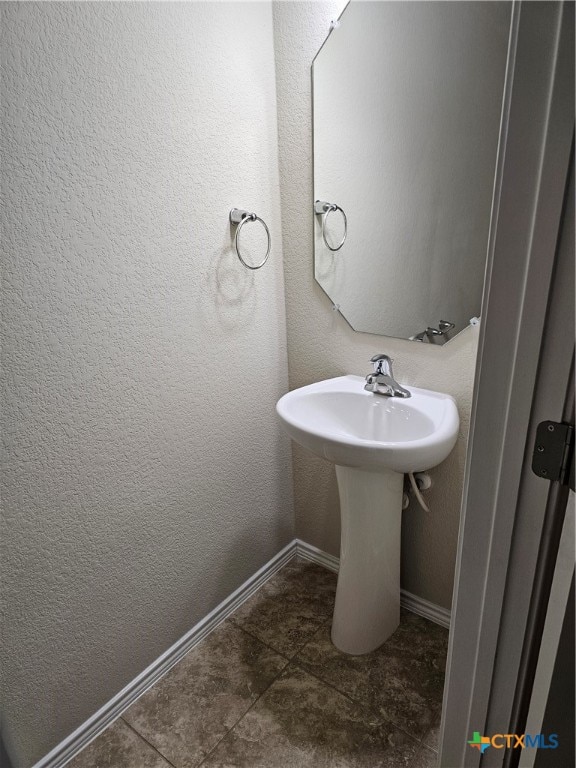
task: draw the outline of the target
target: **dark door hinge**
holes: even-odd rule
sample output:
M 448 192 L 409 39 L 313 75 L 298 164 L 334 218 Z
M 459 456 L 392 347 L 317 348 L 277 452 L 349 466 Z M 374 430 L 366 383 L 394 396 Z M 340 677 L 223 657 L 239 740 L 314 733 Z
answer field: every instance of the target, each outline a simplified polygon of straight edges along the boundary
M 570 484 L 574 491 L 574 429 L 572 425 L 551 421 L 543 421 L 537 427 L 536 437 L 532 460 L 532 468 L 535 474 L 540 477 L 566 485 Z

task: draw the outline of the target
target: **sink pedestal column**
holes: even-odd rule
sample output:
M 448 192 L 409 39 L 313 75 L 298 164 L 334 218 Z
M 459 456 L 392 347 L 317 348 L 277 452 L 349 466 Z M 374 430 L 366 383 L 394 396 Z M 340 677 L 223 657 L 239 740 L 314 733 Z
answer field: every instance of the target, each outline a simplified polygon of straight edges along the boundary
M 341 509 L 341 543 L 340 564 L 331 636 L 334 644 L 341 651 L 356 655 L 365 654 L 379 647 L 398 627 L 400 619 L 400 552 L 403 474 L 380 468 L 377 472 L 336 465 Z

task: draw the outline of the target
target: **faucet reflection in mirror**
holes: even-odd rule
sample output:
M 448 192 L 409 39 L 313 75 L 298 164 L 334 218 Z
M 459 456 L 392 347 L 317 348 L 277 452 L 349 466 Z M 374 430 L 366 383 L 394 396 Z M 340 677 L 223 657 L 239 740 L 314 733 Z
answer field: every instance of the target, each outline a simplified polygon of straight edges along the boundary
M 341 243 L 344 227 L 340 216 L 315 213 L 315 278 L 354 329 L 442 345 L 469 324 L 469 318 L 480 314 L 507 58 L 511 2 L 366 2 L 351 0 L 313 63 L 314 201 L 334 200 L 346 212 L 350 225 L 348 236 L 336 254 L 331 246 Z
M 455 323 L 443 320 L 438 323 L 439 328 L 428 327 L 424 330 L 413 336 L 409 337 L 409 340 L 434 343 L 440 340 L 440 343 L 444 343 L 449 340 L 448 335 L 455 327 Z

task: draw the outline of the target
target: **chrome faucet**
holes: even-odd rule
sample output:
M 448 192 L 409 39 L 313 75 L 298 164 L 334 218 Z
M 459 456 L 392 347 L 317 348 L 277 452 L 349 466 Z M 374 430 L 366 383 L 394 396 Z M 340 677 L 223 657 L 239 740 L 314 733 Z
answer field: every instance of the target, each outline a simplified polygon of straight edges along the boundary
M 371 358 L 374 368 L 374 373 L 366 376 L 366 383 L 364 389 L 375 394 L 406 398 L 411 397 L 411 393 L 396 382 L 393 377 L 392 364 L 393 360 L 388 356 L 384 354 L 377 354 Z

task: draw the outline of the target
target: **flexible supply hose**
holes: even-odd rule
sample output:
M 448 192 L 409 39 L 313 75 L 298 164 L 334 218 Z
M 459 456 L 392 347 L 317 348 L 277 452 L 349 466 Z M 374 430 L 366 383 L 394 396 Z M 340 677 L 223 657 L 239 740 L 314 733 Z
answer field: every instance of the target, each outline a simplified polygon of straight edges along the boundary
M 426 504 L 418 487 L 418 485 L 413 473 L 408 473 L 412 489 L 420 505 L 426 513 L 431 511 Z

